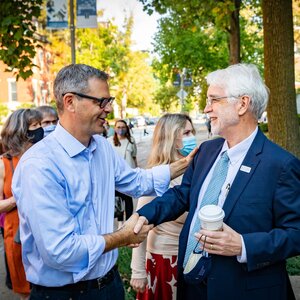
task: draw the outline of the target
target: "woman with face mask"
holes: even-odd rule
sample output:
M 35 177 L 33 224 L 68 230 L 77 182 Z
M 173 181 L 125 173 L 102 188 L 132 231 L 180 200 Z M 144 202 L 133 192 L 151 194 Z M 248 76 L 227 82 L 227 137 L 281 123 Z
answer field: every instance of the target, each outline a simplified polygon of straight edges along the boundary
M 44 134 L 41 124 L 42 117 L 41 113 L 33 109 L 18 109 L 9 116 L 2 129 L 1 136 L 4 153 L 0 162 L 0 200 L 11 204 L 2 210 L 6 212 L 4 220 L 4 241 L 5 253 L 12 284 L 12 290 L 19 295 L 20 299 L 28 299 L 30 291 L 30 286 L 26 279 L 21 256 L 21 245 L 18 240 L 18 230 L 19 222 L 18 213 L 15 200 L 12 194 L 11 187 L 12 177 L 17 164 L 23 153 L 30 147 L 42 139 Z
M 131 269 L 132 267 L 131 285 L 137 293 L 137 300 L 157 300 L 161 299 L 168 300 L 176 299 L 177 269 L 177 256 L 179 235 L 186 218 L 187 213 L 183 213 L 177 220 L 160 224 L 150 231 L 147 238 L 138 248 L 134 248 L 132 254 Z M 165 114 L 158 122 L 154 130 L 152 146 L 148 162 L 147 167 L 151 167 L 163 164 L 169 164 L 189 154 L 196 146 L 195 130 L 190 117 L 184 114 Z M 153 197 L 143 197 L 138 200 L 137 209 L 153 200 Z M 170 187 L 180 184 L 183 176 L 181 176 L 171 181 Z
M 129 127 L 124 120 L 117 120 L 115 124 L 114 131 L 114 135 L 108 139 L 112 145 L 119 155 L 125 159 L 130 166 L 130 167 L 135 168 L 137 167 L 137 161 L 136 157 L 137 153 L 137 149 L 136 144 L 134 139 L 131 135 Z M 126 195 L 116 191 L 116 196 L 122 198 L 125 203 L 125 212 L 126 220 L 132 215 L 133 209 L 133 201 L 132 197 Z M 124 218 L 123 214 L 121 214 L 116 216 L 119 222 L 118 227 L 122 226 Z

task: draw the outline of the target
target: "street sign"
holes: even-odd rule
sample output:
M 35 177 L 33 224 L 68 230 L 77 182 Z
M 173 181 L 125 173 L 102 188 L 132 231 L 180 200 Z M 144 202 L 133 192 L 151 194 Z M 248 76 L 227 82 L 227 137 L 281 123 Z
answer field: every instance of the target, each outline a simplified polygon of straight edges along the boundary
M 176 94 L 178 98 L 179 97 L 181 99 L 185 99 L 187 97 L 188 93 L 187 92 L 186 93 L 184 89 L 180 89 L 180 91 Z
M 175 80 L 173 81 L 173 85 L 176 86 L 180 86 L 181 81 L 181 77 L 179 73 L 178 72 L 175 76 Z
M 184 79 L 183 83 L 185 87 L 186 86 L 192 86 L 192 81 L 189 77 L 188 79 Z

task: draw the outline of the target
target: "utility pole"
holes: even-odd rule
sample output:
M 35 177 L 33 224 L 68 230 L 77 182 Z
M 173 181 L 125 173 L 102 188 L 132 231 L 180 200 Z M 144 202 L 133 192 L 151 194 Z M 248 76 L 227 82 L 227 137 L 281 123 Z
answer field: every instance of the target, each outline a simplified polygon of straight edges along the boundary
M 186 95 L 185 96 L 184 86 L 184 82 L 186 70 L 186 68 L 183 68 L 182 70 L 180 86 L 180 97 L 181 109 L 181 113 L 185 112 L 184 111 L 184 102 Z
M 75 33 L 74 16 L 74 1 L 72 0 L 70 0 L 70 27 L 71 45 L 71 52 L 72 64 L 75 64 L 76 62 L 75 44 Z

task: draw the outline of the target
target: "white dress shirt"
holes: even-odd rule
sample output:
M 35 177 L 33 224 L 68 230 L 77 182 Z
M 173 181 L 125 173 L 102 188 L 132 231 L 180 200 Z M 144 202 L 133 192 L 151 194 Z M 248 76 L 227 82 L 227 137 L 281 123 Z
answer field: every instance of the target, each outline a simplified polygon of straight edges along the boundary
M 227 175 L 224 183 L 221 189 L 218 201 L 218 206 L 223 207 L 226 200 L 227 195 L 234 180 L 238 171 L 242 168 L 247 169 L 247 166 L 242 166 L 242 163 L 256 135 L 258 130 L 257 126 L 256 129 L 252 132 L 250 136 L 245 139 L 241 142 L 229 149 L 226 139 L 223 145 L 222 149 L 205 179 L 200 190 L 197 207 L 189 230 L 192 230 L 199 211 L 202 200 L 212 176 L 215 167 L 221 156 L 221 155 L 226 150 L 230 161 Z M 242 236 L 241 235 L 242 245 L 242 255 L 237 257 L 238 261 L 242 263 L 247 262 L 246 251 L 244 243 Z

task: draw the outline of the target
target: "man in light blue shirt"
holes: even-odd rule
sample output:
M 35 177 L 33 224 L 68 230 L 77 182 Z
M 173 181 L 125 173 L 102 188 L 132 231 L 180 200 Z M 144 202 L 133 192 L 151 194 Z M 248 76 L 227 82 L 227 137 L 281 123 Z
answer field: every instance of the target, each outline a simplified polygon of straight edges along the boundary
M 106 73 L 86 65 L 74 64 L 63 68 L 58 74 L 54 83 L 54 89 L 59 117 L 59 123 L 53 133 L 42 140 L 23 155 L 15 172 L 12 185 L 19 212 L 23 260 L 27 278 L 33 285 L 30 299 L 39 299 L 47 297 L 54 299 L 81 299 L 112 299 L 124 299 L 124 292 L 121 280 L 115 265 L 117 258 L 117 248 L 123 246 L 134 246 L 143 240 L 152 226 L 145 226 L 139 235 L 132 232 L 139 215 L 134 214 L 118 232 L 113 232 L 114 210 L 114 189 L 137 198 L 143 195 L 155 194 L 160 195 L 167 189 L 170 179 L 179 175 L 187 166 L 189 158 L 169 166 L 165 165 L 148 170 L 131 169 L 124 160 L 117 155 L 105 138 L 99 136 L 107 114 L 111 112 L 114 98 L 110 96 Z

